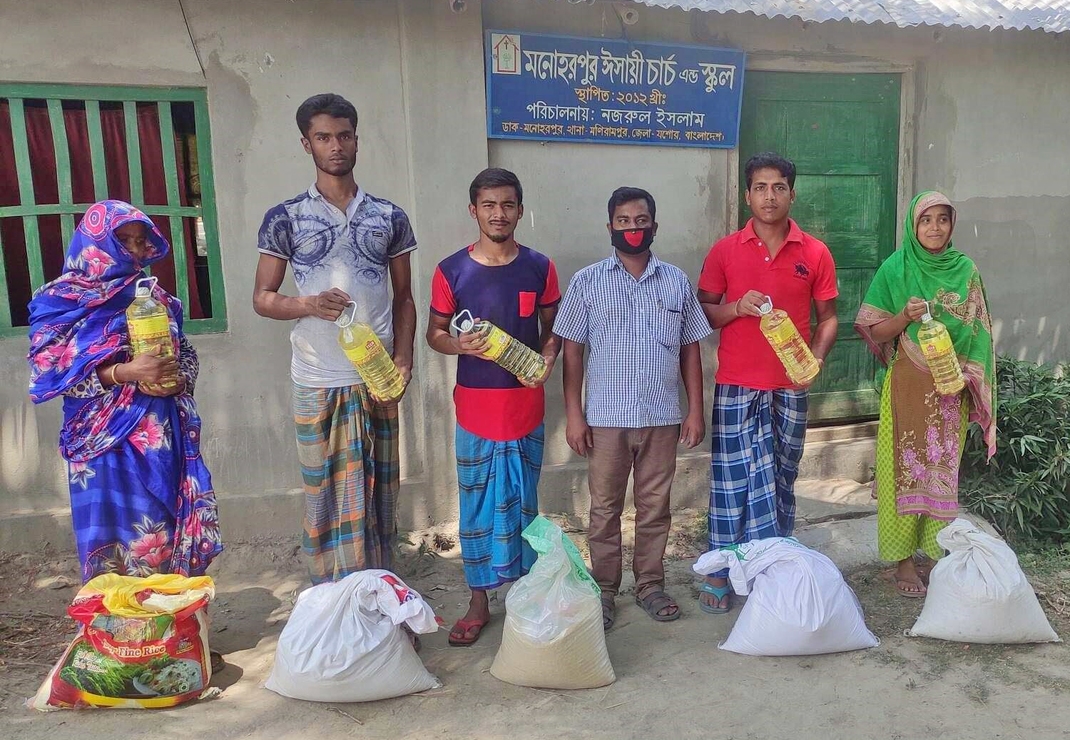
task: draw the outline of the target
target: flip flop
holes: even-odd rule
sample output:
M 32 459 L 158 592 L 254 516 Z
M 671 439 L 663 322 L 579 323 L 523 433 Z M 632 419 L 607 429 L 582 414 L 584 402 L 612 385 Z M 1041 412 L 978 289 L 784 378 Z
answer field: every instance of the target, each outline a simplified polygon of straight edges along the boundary
M 916 582 L 909 580 L 896 577 L 895 580 L 897 593 L 902 597 L 906 598 L 915 599 L 925 598 L 927 594 L 927 589 L 920 579 Z M 911 591 L 904 588 L 903 584 L 907 584 L 913 586 L 921 586 L 921 591 Z
M 708 614 L 725 614 L 731 611 L 731 588 L 729 583 L 719 587 L 705 582 L 702 588 L 702 592 L 716 597 L 718 601 L 728 599 L 725 606 L 716 606 L 710 605 L 700 599 L 699 604 L 701 611 Z
M 448 644 L 452 646 L 469 646 L 474 644 L 479 638 L 484 627 L 489 624 L 489 620 L 480 620 L 476 619 L 470 620 L 458 619 L 449 633 Z M 469 639 L 468 633 L 475 629 L 475 634 Z M 459 638 L 454 637 L 459 634 Z
M 654 620 L 658 622 L 667 622 L 674 621 L 680 618 L 681 612 L 677 603 L 662 590 L 650 592 L 645 598 L 640 599 L 638 595 L 635 598 L 636 603 Z M 663 615 L 658 612 L 669 607 L 676 607 L 676 611 L 667 615 Z

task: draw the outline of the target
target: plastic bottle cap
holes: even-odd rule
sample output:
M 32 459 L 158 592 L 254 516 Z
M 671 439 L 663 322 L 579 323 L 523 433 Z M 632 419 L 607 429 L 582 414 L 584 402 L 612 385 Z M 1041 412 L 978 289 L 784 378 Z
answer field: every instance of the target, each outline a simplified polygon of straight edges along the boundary
M 923 315 L 921 319 L 923 323 L 927 323 L 932 321 L 934 319 L 931 315 L 927 310 Z
M 335 321 L 335 324 L 340 328 L 344 329 L 352 325 L 355 321 L 356 303 L 355 301 L 349 301 L 346 308 Z
M 136 281 L 135 286 L 135 297 L 147 297 L 151 295 L 153 286 L 158 282 L 156 277 L 152 276 L 142 278 Z
M 465 333 L 471 331 L 475 325 L 473 316 L 469 310 L 465 309 L 456 314 L 450 325 L 459 333 Z
M 761 315 L 767 315 L 772 312 L 773 308 L 771 297 L 766 296 L 766 301 L 758 307 L 758 310 Z

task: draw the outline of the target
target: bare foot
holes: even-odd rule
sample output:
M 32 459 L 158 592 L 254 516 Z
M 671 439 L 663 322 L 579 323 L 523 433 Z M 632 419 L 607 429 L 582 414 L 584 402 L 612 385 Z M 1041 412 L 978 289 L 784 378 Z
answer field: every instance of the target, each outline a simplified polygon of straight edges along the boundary
M 937 562 L 927 556 L 915 556 L 914 560 L 915 564 L 915 568 L 920 579 L 928 587 L 930 573 Z
M 926 594 L 927 590 L 918 572 L 912 557 L 900 561 L 895 572 L 896 587 L 899 595 L 909 598 L 923 598 Z

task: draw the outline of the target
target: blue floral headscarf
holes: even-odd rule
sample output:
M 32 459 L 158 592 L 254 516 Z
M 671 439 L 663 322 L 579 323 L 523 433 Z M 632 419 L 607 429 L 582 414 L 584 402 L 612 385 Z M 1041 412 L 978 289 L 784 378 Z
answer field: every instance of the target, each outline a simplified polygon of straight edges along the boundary
M 92 205 L 83 216 L 68 248 L 63 275 L 38 289 L 30 302 L 30 347 L 28 358 L 30 369 L 30 398 L 36 403 L 46 402 L 90 378 L 98 366 L 126 360 L 130 354 L 125 312 L 135 296 L 135 282 L 144 276 L 142 269 L 166 257 L 171 247 L 147 215 L 131 205 L 114 199 Z M 106 395 L 90 399 L 64 398 L 65 425 L 59 442 L 67 460 L 88 459 L 103 451 L 114 438 L 120 438 L 140 420 L 147 398 L 132 385 L 113 386 Z M 114 236 L 117 228 L 135 222 L 146 224 L 148 249 L 140 261 Z M 153 296 L 167 307 L 171 320 L 173 340 L 177 342 L 182 326 L 182 302 L 154 284 Z

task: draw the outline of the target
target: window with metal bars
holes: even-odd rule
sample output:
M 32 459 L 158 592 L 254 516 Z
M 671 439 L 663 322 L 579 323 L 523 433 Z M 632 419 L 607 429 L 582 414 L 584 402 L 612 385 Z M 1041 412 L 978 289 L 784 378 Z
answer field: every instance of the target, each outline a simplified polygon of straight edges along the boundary
M 189 333 L 216 332 L 226 330 L 226 311 L 218 236 L 206 91 L 192 88 L 140 88 L 42 85 L 0 83 L 0 337 L 25 334 L 27 304 L 35 290 L 61 273 L 69 240 L 82 215 L 92 203 L 109 198 L 128 201 L 148 214 L 172 245 L 171 255 L 151 268 L 163 287 L 183 301 Z

